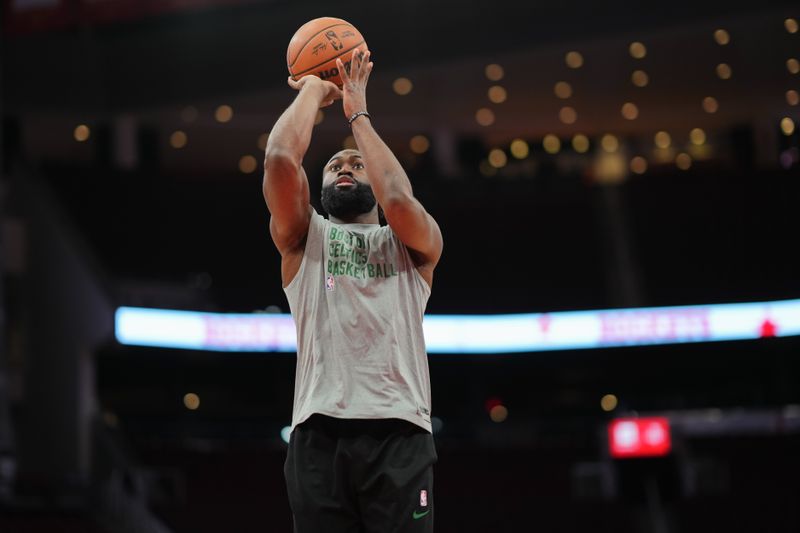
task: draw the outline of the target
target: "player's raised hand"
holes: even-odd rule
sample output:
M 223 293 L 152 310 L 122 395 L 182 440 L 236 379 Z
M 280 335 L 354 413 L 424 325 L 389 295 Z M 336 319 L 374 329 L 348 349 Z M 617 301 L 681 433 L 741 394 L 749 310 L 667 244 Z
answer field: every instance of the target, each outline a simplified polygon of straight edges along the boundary
M 339 72 L 343 82 L 342 93 L 344 116 L 348 118 L 354 113 L 361 111 L 367 112 L 366 95 L 366 87 L 371 72 L 373 68 L 373 64 L 370 60 L 370 51 L 364 52 L 356 48 L 353 52 L 349 70 L 345 68 L 343 63 L 340 58 L 336 61 Z

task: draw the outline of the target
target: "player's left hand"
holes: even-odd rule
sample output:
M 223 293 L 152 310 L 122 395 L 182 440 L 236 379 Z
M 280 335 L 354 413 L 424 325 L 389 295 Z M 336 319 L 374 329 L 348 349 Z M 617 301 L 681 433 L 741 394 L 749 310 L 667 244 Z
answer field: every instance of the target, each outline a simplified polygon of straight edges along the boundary
M 319 87 L 318 95 L 320 94 L 321 99 L 319 104 L 320 108 L 332 105 L 334 101 L 342 97 L 342 91 L 333 83 L 328 81 L 324 81 L 315 75 L 307 75 L 298 80 L 293 80 L 291 76 L 287 79 L 289 86 L 298 91 L 300 91 L 307 87 L 312 90 L 314 86 Z
M 344 64 L 339 57 L 336 62 L 343 82 L 342 90 L 343 110 L 346 118 L 348 118 L 354 113 L 361 111 L 367 111 L 366 94 L 366 87 L 371 72 L 373 68 L 373 64 L 370 60 L 370 51 L 363 52 L 358 48 L 353 51 L 351 59 L 349 72 L 344 68 Z

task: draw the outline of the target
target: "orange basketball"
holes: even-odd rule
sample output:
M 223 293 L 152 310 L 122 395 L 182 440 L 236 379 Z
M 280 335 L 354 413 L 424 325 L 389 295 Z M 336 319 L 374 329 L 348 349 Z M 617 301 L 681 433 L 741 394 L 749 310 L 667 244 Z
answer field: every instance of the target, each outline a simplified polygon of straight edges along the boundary
M 357 47 L 366 52 L 367 46 L 361 33 L 351 24 L 343 19 L 331 17 L 320 17 L 307 22 L 298 29 L 290 40 L 287 50 L 287 65 L 292 79 L 297 80 L 308 75 L 315 75 L 326 81 L 331 81 L 341 88 L 343 83 L 335 60 L 340 57 L 348 72 L 353 50 Z

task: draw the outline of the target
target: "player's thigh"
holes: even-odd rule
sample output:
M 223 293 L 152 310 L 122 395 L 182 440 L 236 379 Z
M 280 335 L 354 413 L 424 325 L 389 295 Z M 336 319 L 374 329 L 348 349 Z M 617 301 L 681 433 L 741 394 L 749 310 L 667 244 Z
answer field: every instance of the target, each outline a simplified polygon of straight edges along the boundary
M 390 453 L 385 456 L 373 475 L 369 476 L 359 492 L 359 500 L 366 533 L 429 533 L 433 531 L 434 506 L 433 467 L 437 459 L 433 438 L 428 432 L 410 435 L 392 443 Z
M 296 533 L 317 533 L 322 531 L 334 533 L 357 533 L 361 531 L 355 508 L 353 495 L 349 493 L 346 486 L 342 481 L 345 477 L 342 470 L 341 458 L 337 454 L 336 442 L 330 436 L 312 427 L 307 427 L 301 424 L 295 428 L 290 438 L 284 470 L 289 502 L 292 512 Z

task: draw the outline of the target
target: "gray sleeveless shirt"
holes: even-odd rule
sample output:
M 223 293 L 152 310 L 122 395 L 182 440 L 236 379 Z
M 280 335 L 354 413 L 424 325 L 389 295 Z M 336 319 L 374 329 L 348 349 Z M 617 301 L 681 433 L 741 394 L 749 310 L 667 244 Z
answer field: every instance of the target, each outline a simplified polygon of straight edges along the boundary
M 292 429 L 315 413 L 341 418 L 366 419 L 400 418 L 413 423 L 431 432 L 431 395 L 428 363 L 422 325 L 424 311 L 430 294 L 430 287 L 418 272 L 405 246 L 388 226 L 373 224 L 335 224 L 313 211 L 301 264 L 295 278 L 284 288 L 297 330 L 297 361 L 292 422 Z

